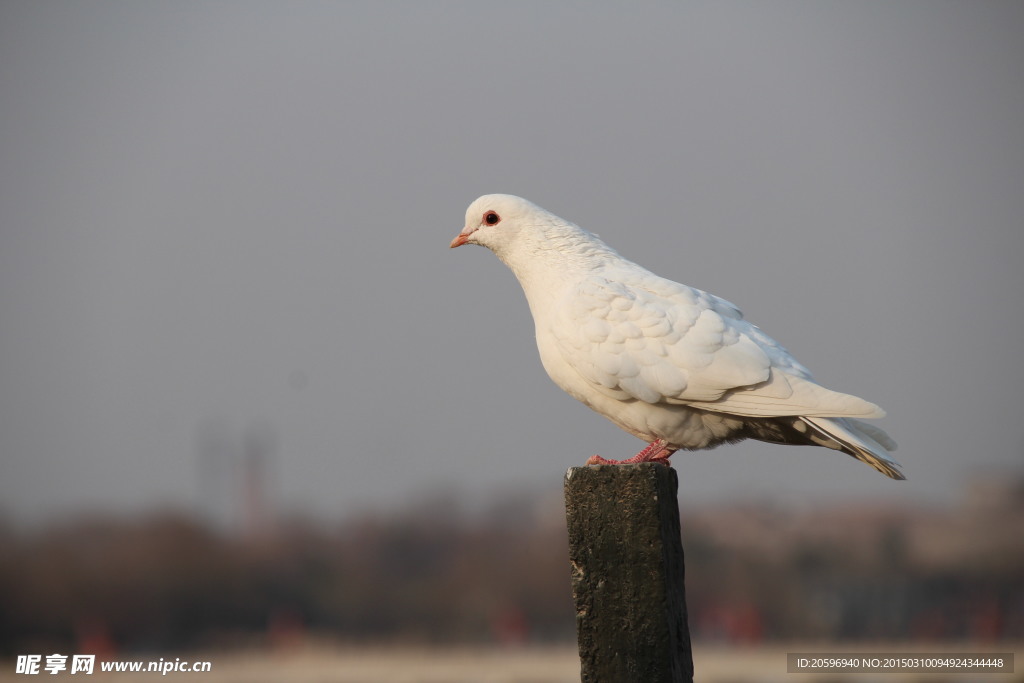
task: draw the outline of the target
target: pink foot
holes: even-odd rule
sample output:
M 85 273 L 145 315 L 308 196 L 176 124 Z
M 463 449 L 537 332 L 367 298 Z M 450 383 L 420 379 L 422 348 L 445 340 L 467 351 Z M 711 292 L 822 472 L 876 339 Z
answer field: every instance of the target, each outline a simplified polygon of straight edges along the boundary
M 648 462 L 653 462 L 661 464 L 668 465 L 670 456 L 677 450 L 668 446 L 665 441 L 658 439 L 650 444 L 641 451 L 632 457 L 624 460 L 612 460 L 606 459 L 598 455 L 594 455 L 589 458 L 586 465 L 613 465 L 632 464 Z

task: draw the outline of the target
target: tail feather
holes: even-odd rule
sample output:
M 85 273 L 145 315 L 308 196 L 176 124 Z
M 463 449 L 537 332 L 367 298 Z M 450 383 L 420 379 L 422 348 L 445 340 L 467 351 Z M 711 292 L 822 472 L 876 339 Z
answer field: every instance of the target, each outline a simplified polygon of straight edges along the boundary
M 897 449 L 897 444 L 886 432 L 872 424 L 856 419 L 850 418 L 846 418 L 846 422 L 852 424 L 856 432 L 862 433 L 869 437 L 883 447 L 887 451 L 893 451 Z
M 840 450 L 863 462 L 868 464 L 892 479 L 902 480 L 906 478 L 900 469 L 900 464 L 889 456 L 888 451 L 895 450 L 896 444 L 885 432 L 876 427 L 854 419 L 840 418 L 799 417 L 813 430 L 807 436 L 820 445 Z

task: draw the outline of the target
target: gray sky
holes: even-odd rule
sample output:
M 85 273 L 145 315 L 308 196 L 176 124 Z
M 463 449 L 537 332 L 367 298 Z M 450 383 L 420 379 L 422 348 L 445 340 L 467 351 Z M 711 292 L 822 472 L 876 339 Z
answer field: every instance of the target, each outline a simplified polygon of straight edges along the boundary
M 129 513 L 152 506 L 215 507 L 231 497 L 223 462 L 252 434 L 268 435 L 275 507 L 332 516 L 370 507 L 391 508 L 432 490 L 452 489 L 480 496 L 517 486 L 559 487 L 564 470 L 593 454 L 626 457 L 643 445 L 560 392 L 539 367 L 527 305 L 511 273 L 482 248 L 447 249 L 471 200 L 487 191 L 519 194 L 599 234 L 623 254 L 662 275 L 725 296 L 792 351 L 825 385 L 881 403 L 910 480 L 901 484 L 833 451 L 752 443 L 673 457 L 686 502 L 742 498 L 796 501 L 852 496 L 889 500 L 953 501 L 967 476 L 1024 469 L 1020 409 L 1024 232 L 1024 4 L 1017 2 L 677 2 L 649 3 L 39 2 L 6 0 L 0 14 L 0 511 L 28 522 L 89 508 Z

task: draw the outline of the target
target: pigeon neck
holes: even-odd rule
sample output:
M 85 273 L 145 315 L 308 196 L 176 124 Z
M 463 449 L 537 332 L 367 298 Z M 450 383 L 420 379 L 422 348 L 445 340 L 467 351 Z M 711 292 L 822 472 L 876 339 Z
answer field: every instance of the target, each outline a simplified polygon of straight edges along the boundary
M 558 296 L 564 287 L 577 283 L 610 262 L 622 259 L 619 255 L 595 236 L 571 224 L 563 224 L 557 230 L 539 231 L 521 239 L 516 249 L 499 255 L 500 259 L 512 270 L 521 284 L 533 308 L 542 300 Z

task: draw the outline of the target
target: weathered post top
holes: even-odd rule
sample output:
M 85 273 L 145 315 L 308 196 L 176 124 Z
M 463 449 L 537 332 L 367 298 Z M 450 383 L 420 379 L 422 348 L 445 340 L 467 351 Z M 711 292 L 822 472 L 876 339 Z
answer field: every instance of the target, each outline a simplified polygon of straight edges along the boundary
M 680 533 L 675 469 L 659 464 L 646 463 L 634 465 L 571 467 L 565 475 L 565 495 L 573 591 L 583 683 L 692 683 L 693 668 L 685 600 L 683 552 Z

